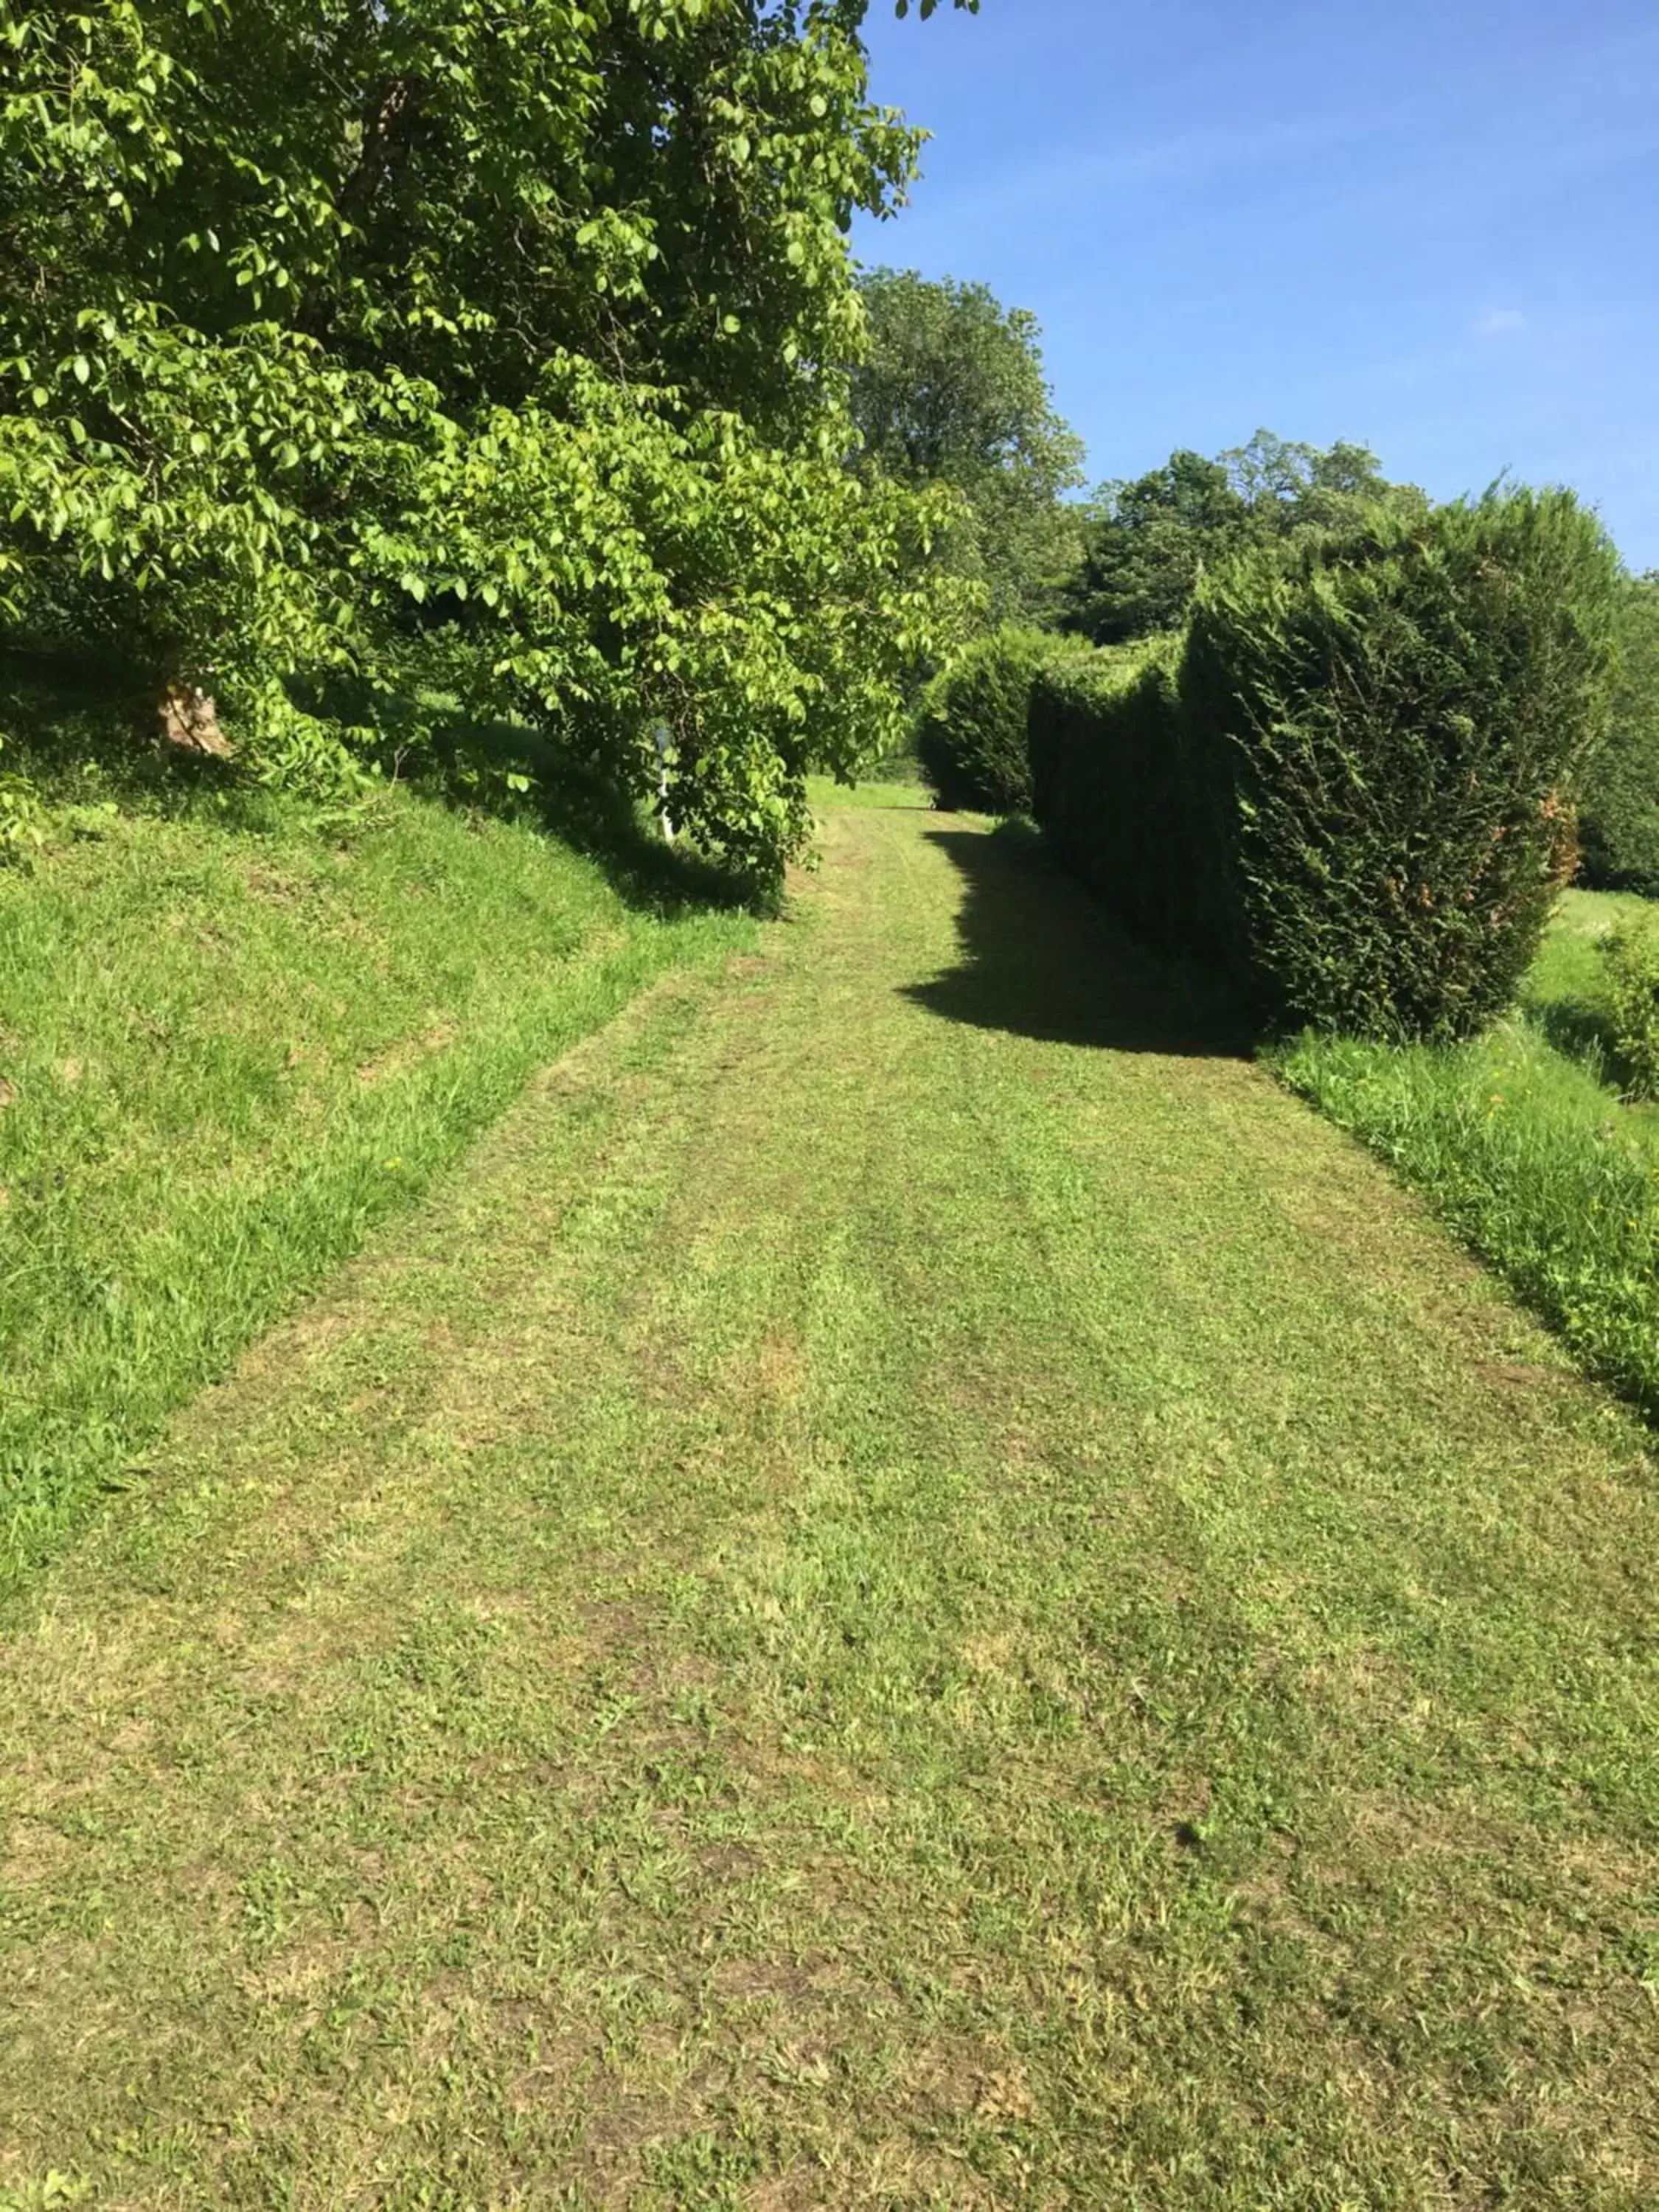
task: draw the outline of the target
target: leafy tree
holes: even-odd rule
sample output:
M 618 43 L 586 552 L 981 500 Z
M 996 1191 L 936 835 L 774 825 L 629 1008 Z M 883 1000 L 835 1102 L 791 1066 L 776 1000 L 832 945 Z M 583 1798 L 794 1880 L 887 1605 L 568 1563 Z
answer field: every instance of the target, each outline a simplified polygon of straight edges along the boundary
M 1036 319 L 1026 310 L 1005 308 L 984 284 L 930 281 L 914 272 L 880 269 L 864 273 L 859 283 L 869 331 L 868 355 L 853 373 L 852 410 L 862 442 L 862 470 L 917 488 L 944 483 L 963 495 L 966 504 L 939 554 L 946 567 L 983 586 L 992 623 L 1038 616 L 1051 604 L 1057 581 L 1077 556 L 1078 517 L 1062 495 L 1082 482 L 1083 444 L 1055 410 L 1043 371 Z
M 1607 739 L 1583 769 L 1578 791 L 1584 879 L 1593 885 L 1632 889 L 1659 896 L 1659 571 L 1625 581 L 1618 621 L 1620 664 Z
M 1224 465 L 1184 448 L 1173 453 L 1167 463 L 1132 483 L 1113 483 L 1101 487 L 1082 564 L 1067 591 L 1066 624 L 1103 644 L 1121 642 L 1177 624 L 1189 603 L 1201 572 L 1249 541 L 1250 508 L 1231 483 Z
M 952 611 L 925 554 L 950 505 L 847 476 L 847 373 L 862 329 L 844 238 L 854 210 L 890 208 L 913 170 L 917 134 L 867 100 L 863 0 L 100 0 L 73 12 L 41 0 L 0 0 L 0 623 L 78 640 L 118 639 L 158 682 L 212 688 L 268 773 L 295 773 L 334 757 L 336 741 L 291 705 L 294 678 L 335 665 L 389 686 L 414 625 L 441 640 L 456 685 L 479 712 L 532 714 L 641 790 L 654 775 L 653 729 L 670 726 L 674 811 L 717 851 L 771 874 L 803 836 L 807 765 L 849 769 L 898 717 L 902 670 Z
M 1246 445 L 1211 459 L 1185 449 L 1136 481 L 1102 485 L 1091 509 L 1085 555 L 1065 592 L 1066 624 L 1100 643 L 1120 643 L 1180 623 L 1204 574 L 1252 544 L 1353 528 L 1368 508 L 1384 507 L 1403 517 L 1427 513 L 1427 499 L 1413 487 L 1392 485 L 1382 477 L 1376 456 L 1363 447 L 1341 441 L 1325 450 L 1279 439 L 1264 428 Z
M 1345 531 L 1363 523 L 1366 509 L 1381 505 L 1419 516 L 1427 513 L 1427 498 L 1413 487 L 1391 485 L 1382 475 L 1376 456 L 1365 447 L 1340 440 L 1328 449 L 1281 439 L 1263 428 L 1243 447 L 1225 450 L 1219 458 L 1230 481 L 1250 512 L 1270 534 L 1290 535 L 1301 529 Z

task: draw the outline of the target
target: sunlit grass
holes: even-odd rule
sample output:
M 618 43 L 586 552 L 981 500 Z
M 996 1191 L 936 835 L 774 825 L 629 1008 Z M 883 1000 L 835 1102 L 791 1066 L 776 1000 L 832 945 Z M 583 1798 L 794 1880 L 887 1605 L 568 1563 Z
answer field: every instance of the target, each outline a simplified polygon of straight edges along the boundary
M 1611 929 L 1653 908 L 1632 896 L 1571 892 L 1527 982 L 1520 1011 L 1483 1038 L 1456 1048 L 1398 1048 L 1308 1036 L 1274 1053 L 1273 1064 L 1292 1085 L 1380 1154 L 1564 1336 L 1589 1369 L 1659 1413 L 1659 1109 L 1624 1103 L 1598 945 Z
M 99 1489 L 124 1482 L 167 1411 L 219 1373 L 247 1340 L 360 1244 L 372 1224 L 409 1203 L 516 1094 L 531 1070 L 604 1021 L 663 968 L 747 942 L 748 925 L 726 916 L 664 922 L 630 910 L 595 866 L 532 830 L 390 793 L 347 835 L 322 833 L 303 810 L 267 800 L 228 813 L 205 805 L 180 817 L 82 810 L 60 818 L 53 844 L 32 872 L 0 872 L 0 1590 L 70 1531 Z
M 302 1311 L 168 1427 L 147 1477 L 39 1585 L 34 1620 L 0 1649 L 0 2188 L 33 2208 L 54 2168 L 89 2203 L 143 2207 L 724 2212 L 859 2206 L 1095 2212 L 1646 2212 L 1659 2198 L 1651 1571 L 1659 1516 L 1644 1432 L 1370 1160 L 1237 1050 L 1186 978 L 1132 951 L 1025 842 L 933 814 L 852 807 L 830 813 L 825 866 L 753 957 L 650 993 L 561 1064 Z

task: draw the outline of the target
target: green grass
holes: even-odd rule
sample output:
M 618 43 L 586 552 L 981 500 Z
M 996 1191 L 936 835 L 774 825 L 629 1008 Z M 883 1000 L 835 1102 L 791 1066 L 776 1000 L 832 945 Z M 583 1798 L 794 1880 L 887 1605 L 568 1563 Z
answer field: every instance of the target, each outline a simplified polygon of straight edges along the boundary
M 1587 1369 L 1659 1414 L 1659 1108 L 1625 1103 L 1598 942 L 1612 929 L 1652 908 L 1633 895 L 1570 892 L 1526 985 L 1520 1011 L 1484 1038 L 1453 1049 L 1393 1048 L 1309 1035 L 1273 1054 L 1273 1063 L 1292 1086 L 1378 1153 L 1564 1337 Z
M 895 811 L 932 810 L 933 803 L 931 792 L 916 774 L 862 781 L 851 786 L 838 784 L 829 777 L 815 776 L 808 779 L 809 799 L 820 820 L 828 813 L 851 808 Z
M 1568 1057 L 1580 1060 L 1596 1075 L 1617 1083 L 1621 1074 L 1610 1023 L 1610 1005 L 1600 946 L 1610 933 L 1653 916 L 1656 903 L 1636 894 L 1569 890 L 1564 895 L 1557 915 L 1523 987 L 1521 1006 L 1535 1028 Z
M 53 846 L 33 871 L 0 870 L 0 1595 L 69 1534 L 100 1491 L 131 1480 L 163 1417 L 360 1244 L 373 1223 L 407 1205 L 517 1093 L 531 1070 L 600 1024 L 664 969 L 748 943 L 750 926 L 727 916 L 663 921 L 625 905 L 597 867 L 527 827 L 465 816 L 394 792 L 345 835 L 324 833 L 302 809 L 261 800 L 216 806 L 210 791 L 181 814 L 64 809 Z
M 1102 2212 L 1646 2212 L 1659 2197 L 1652 1585 L 1659 1518 L 1646 1437 L 1370 1158 L 1274 1084 L 1172 973 L 1129 951 L 1023 842 L 919 810 L 833 812 L 824 867 L 754 961 L 671 981 L 566 1059 L 313 1302 L 172 1425 L 149 1476 L 40 1582 L 32 1622 L 0 1652 L 0 2201 L 35 2204 L 52 2169 L 88 2203 L 150 2208 L 1099 2207 Z

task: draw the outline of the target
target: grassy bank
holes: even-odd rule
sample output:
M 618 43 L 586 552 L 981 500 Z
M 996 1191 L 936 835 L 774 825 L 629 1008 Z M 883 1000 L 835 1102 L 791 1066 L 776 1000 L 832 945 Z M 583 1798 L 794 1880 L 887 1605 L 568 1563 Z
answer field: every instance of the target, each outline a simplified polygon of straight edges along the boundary
M 402 793 L 391 793 L 343 837 L 292 806 L 256 799 L 228 811 L 206 793 L 182 812 L 69 811 L 38 866 L 0 874 L 0 1592 L 64 1538 L 100 1488 L 129 1481 L 164 1415 L 360 1243 L 369 1224 L 406 1203 L 515 1095 L 531 1070 L 601 1024 L 665 967 L 711 957 L 748 940 L 745 921 L 704 912 L 672 919 L 625 902 L 599 867 L 527 825 L 465 816 Z
M 1485 1037 L 1455 1049 L 1399 1048 L 1309 1035 L 1276 1053 L 1273 1061 L 1286 1081 L 1382 1157 L 1564 1336 L 1586 1368 L 1635 1398 L 1650 1413 L 1659 1413 L 1659 1109 L 1624 1103 L 1596 940 L 1648 903 L 1621 895 L 1569 893 L 1527 985 L 1519 1012 Z

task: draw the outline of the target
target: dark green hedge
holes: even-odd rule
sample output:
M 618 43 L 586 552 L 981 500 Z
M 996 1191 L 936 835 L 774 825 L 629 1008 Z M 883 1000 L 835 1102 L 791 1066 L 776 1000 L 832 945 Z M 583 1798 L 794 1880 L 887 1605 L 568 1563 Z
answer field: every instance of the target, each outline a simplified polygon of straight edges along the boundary
M 1407 523 L 1382 513 L 1340 541 L 1249 556 L 1204 582 L 1185 635 L 1136 664 L 1040 680 L 1030 715 L 1036 811 L 1055 848 L 1134 927 L 1169 945 L 1207 951 L 1249 981 L 1270 1019 L 1388 1036 L 1445 1037 L 1470 1034 L 1508 1002 L 1537 945 L 1555 889 L 1573 862 L 1571 809 L 1562 798 L 1606 719 L 1617 562 L 1601 527 L 1567 493 L 1512 491 L 1442 508 Z
M 1134 931 L 1168 948 L 1213 956 L 1226 952 L 1226 916 L 1215 807 L 1182 708 L 1178 684 L 1184 641 L 1178 632 L 1049 663 L 1038 669 L 1032 682 L 1028 730 L 1034 812 L 1057 856 Z
M 916 750 L 924 773 L 943 805 L 1005 815 L 1028 813 L 1031 801 L 1026 738 L 1028 702 L 1034 675 L 1047 659 L 1076 657 L 1087 648 L 1039 630 L 1009 625 L 977 640 L 933 679 L 923 696 L 917 727 Z

